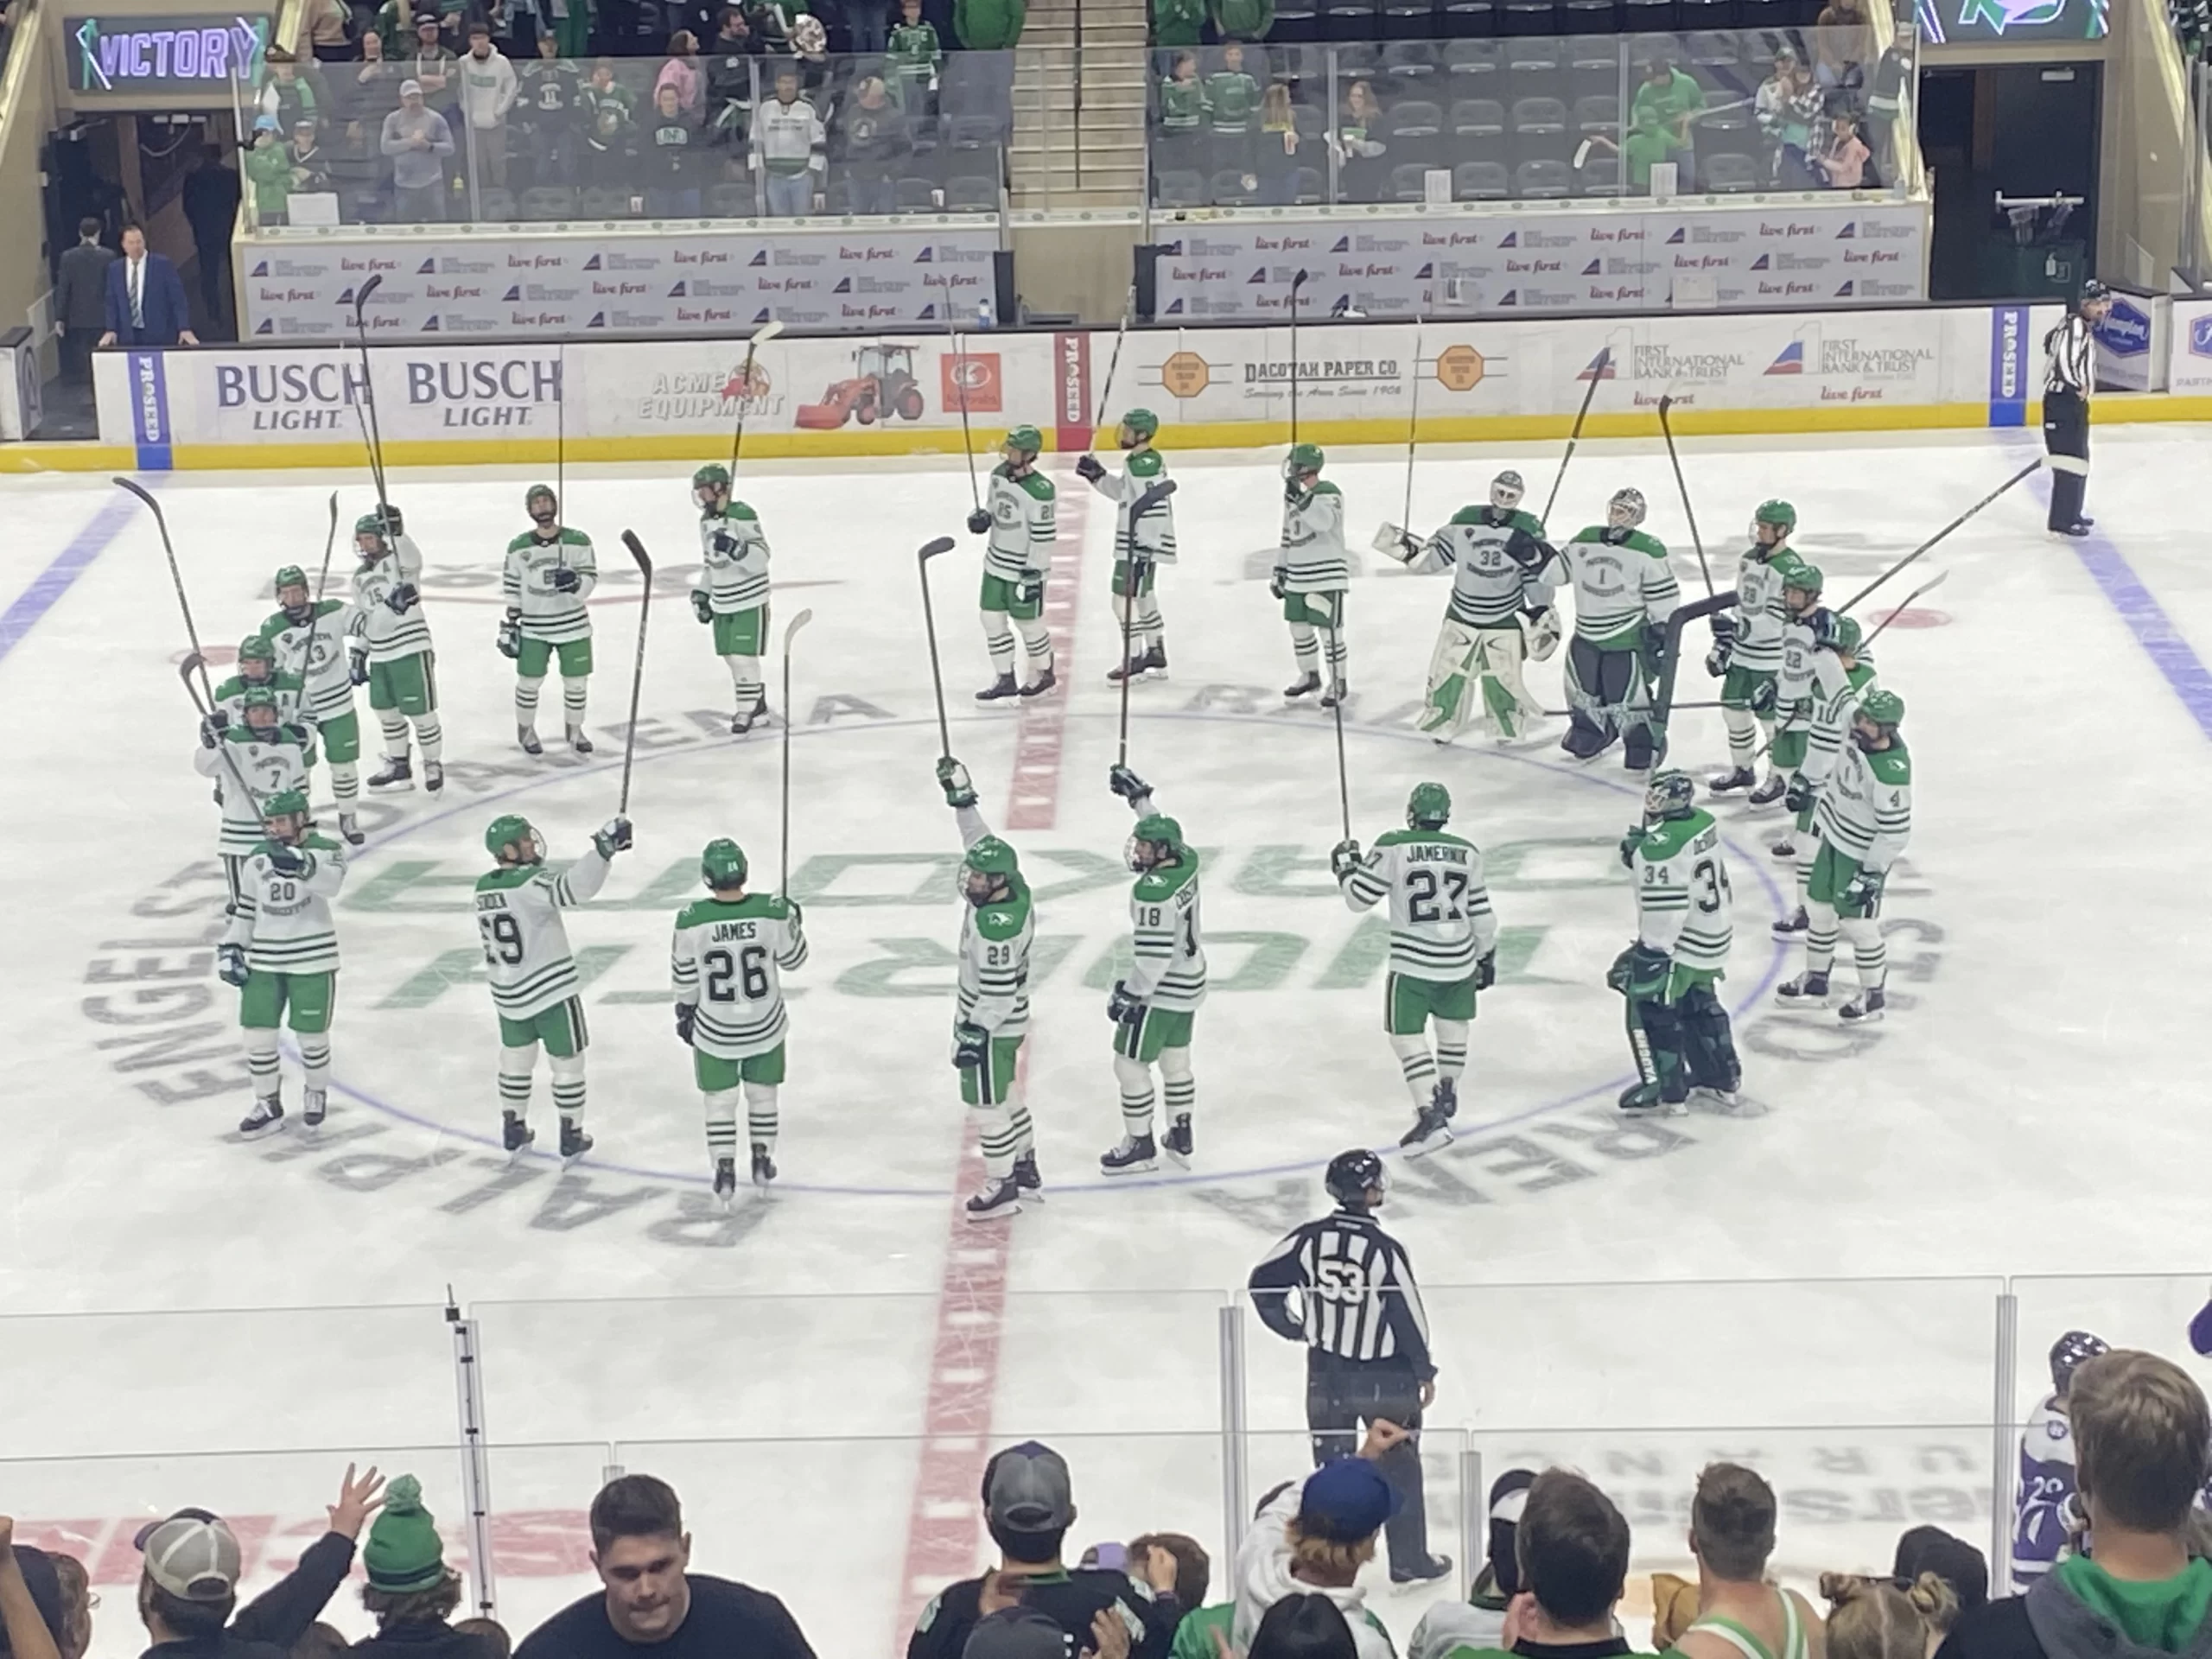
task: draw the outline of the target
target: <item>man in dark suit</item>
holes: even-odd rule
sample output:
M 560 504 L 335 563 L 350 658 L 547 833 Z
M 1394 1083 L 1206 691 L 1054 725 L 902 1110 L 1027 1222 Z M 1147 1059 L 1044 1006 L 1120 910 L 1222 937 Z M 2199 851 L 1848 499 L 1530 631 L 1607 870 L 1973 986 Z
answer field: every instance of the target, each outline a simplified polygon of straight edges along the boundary
M 181 280 L 175 265 L 167 257 L 147 251 L 143 230 L 134 225 L 122 232 L 122 257 L 111 263 L 105 273 L 105 330 L 99 341 L 100 346 L 155 346 L 200 344 L 190 327 L 189 314 Z
M 118 257 L 99 241 L 103 226 L 99 219 L 88 217 L 79 220 L 79 244 L 62 252 L 52 308 L 60 334 L 62 378 L 73 382 L 88 381 L 91 352 L 105 323 L 105 269 Z

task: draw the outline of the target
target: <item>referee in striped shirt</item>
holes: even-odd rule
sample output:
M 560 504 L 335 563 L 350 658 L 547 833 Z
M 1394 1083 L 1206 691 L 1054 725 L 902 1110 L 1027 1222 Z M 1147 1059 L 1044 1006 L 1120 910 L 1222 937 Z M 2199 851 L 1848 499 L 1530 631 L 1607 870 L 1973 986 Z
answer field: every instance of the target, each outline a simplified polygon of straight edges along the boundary
M 2106 319 L 2113 304 L 2109 289 L 2094 278 L 2084 283 L 2080 297 L 2063 321 L 2046 335 L 2043 425 L 2053 480 L 2047 527 L 2050 532 L 2077 537 L 2088 535 L 2094 523 L 2082 513 L 2088 476 L 2089 402 L 2094 388 L 2094 327 Z
M 1438 1579 L 1451 1571 L 1450 1560 L 1429 1554 L 1418 1441 L 1422 1411 L 1433 1399 L 1435 1374 L 1420 1294 L 1406 1249 L 1376 1224 L 1372 1214 L 1383 1202 L 1389 1179 L 1381 1159 L 1369 1149 L 1341 1153 L 1329 1165 L 1325 1183 L 1338 1209 L 1294 1230 L 1251 1272 L 1248 1286 L 1255 1310 L 1271 1332 L 1307 1348 L 1306 1412 L 1316 1466 L 1355 1452 L 1358 1425 L 1386 1420 L 1412 1433 L 1378 1459 L 1379 1471 L 1402 1501 L 1384 1528 L 1393 1582 L 1405 1583 Z

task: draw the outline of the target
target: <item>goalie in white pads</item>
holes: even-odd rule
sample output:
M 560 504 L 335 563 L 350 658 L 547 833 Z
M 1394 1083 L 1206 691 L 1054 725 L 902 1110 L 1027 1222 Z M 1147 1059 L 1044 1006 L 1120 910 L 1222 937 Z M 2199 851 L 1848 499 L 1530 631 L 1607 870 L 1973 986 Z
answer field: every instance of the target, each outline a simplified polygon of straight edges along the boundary
M 1624 742 L 1625 769 L 1640 773 L 1649 768 L 1657 747 L 1650 701 L 1667 621 L 1681 598 L 1664 544 L 1641 529 L 1647 509 L 1643 494 L 1625 487 L 1610 498 L 1605 525 L 1586 527 L 1560 550 L 1574 589 L 1575 629 L 1568 648 L 1566 683 L 1571 721 L 1560 747 L 1578 760 L 1594 759 L 1618 738 Z
M 1423 543 L 1403 527 L 1385 524 L 1373 544 L 1419 575 L 1452 569 L 1452 587 L 1428 672 L 1419 728 L 1445 744 L 1479 713 L 1491 736 L 1506 742 L 1523 736 L 1542 709 L 1522 683 L 1523 658 L 1548 659 L 1560 639 L 1553 594 L 1566 573 L 1557 552 L 1545 542 L 1542 524 L 1519 507 L 1524 487 L 1519 474 L 1507 470 L 1492 480 L 1488 506 L 1465 506 Z

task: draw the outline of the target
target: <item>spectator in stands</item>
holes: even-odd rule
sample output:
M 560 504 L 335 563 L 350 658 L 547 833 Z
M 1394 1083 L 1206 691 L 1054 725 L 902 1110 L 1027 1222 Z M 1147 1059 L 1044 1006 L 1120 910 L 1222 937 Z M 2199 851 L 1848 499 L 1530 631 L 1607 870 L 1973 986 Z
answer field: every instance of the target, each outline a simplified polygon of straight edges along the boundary
M 696 120 L 682 109 L 675 86 L 664 81 L 655 92 L 653 111 L 644 130 L 647 213 L 658 217 L 698 217 L 701 212 L 701 138 Z
M 954 0 L 953 30 L 961 45 L 973 51 L 1011 52 L 1018 43 L 1026 21 L 1027 0 Z
M 102 226 L 97 218 L 86 217 L 79 222 L 79 242 L 61 254 L 52 307 L 60 339 L 61 378 L 71 383 L 89 383 L 91 353 L 105 321 L 105 269 L 118 256 L 100 242 Z
M 542 26 L 550 29 L 558 45 L 558 55 L 573 61 L 580 60 L 588 54 L 597 18 L 596 0 L 540 0 Z
M 74 1555 L 47 1550 L 45 1555 L 53 1567 L 61 1600 L 61 1626 L 56 1637 L 60 1659 L 82 1659 L 89 1648 L 92 1634 L 92 1616 L 94 1601 L 85 1562 Z
M 529 184 L 555 187 L 572 181 L 574 135 L 579 111 L 582 83 L 575 64 L 557 55 L 559 42 L 551 33 L 540 33 L 536 39 L 536 58 L 520 70 L 516 120 L 520 133 Z
M 444 42 L 441 23 L 435 15 L 417 14 L 416 47 L 407 66 L 410 77 L 416 81 L 428 107 L 450 121 L 459 118 L 458 55 Z
M 1662 52 L 1644 63 L 1642 79 L 1631 103 L 1629 122 L 1621 149 L 1630 189 L 1648 192 L 1652 165 L 1671 161 L 1678 167 L 1678 185 L 1685 192 L 1694 188 L 1695 158 L 1693 125 L 1707 102 L 1701 85 Z
M 2203 57 L 2208 38 L 2212 36 L 2212 0 L 2167 0 L 2167 17 L 2184 58 L 2192 61 Z
M 936 28 L 923 17 L 921 0 L 900 0 L 900 22 L 890 31 L 886 63 L 890 73 L 890 91 L 911 118 L 921 119 L 930 113 L 944 58 Z
M 791 31 L 797 17 L 805 14 L 804 0 L 756 0 L 748 13 L 748 22 L 754 37 L 760 41 L 763 53 L 779 57 L 789 55 L 792 50 Z
M 1187 48 L 1199 46 L 1206 18 L 1204 0 L 1151 0 L 1151 35 L 1153 46 L 1162 48 Z
M 264 226 L 281 226 L 287 223 L 287 205 L 290 191 L 290 151 L 280 135 L 276 117 L 265 113 L 255 118 L 251 143 L 243 156 L 242 168 L 251 190 L 256 223 Z M 312 116 L 302 118 L 311 128 L 314 123 Z
M 813 1659 L 812 1650 L 784 1604 L 776 1596 L 738 1582 L 688 1571 L 692 1541 L 683 1529 L 679 1499 L 671 1488 L 652 1476 L 631 1474 L 609 1481 L 594 1497 L 589 1514 L 593 1561 L 605 1590 L 574 1603 L 538 1626 L 516 1649 L 516 1659 L 637 1659 L 643 1653 L 673 1659 Z
M 1359 1649 L 1344 1613 L 1324 1594 L 1310 1593 L 1287 1596 L 1268 1609 L 1254 1635 L 1246 1659 L 1357 1659 Z
M 957 1659 L 1065 1659 L 1071 1650 L 1070 1640 L 1060 1626 L 1047 1616 L 1014 1603 L 1007 1603 L 986 1613 L 971 1630 Z M 1127 1656 L 1126 1631 L 1121 1632 L 1120 1654 Z M 1110 1630 L 1101 1631 L 1101 1641 L 1112 1641 L 1116 1633 Z
M 469 51 L 457 64 L 461 108 L 471 146 L 474 186 L 505 189 L 507 181 L 507 121 L 518 92 L 518 79 L 511 61 L 493 46 L 489 24 L 480 18 L 468 25 Z
M 907 1659 L 958 1659 L 978 1622 L 999 1606 L 1019 1605 L 1052 1618 L 1075 1644 L 1084 1643 L 1100 1613 L 1116 1608 L 1142 1637 L 1132 1643 L 1133 1659 L 1166 1659 L 1174 1621 L 1166 1606 L 1140 1591 L 1124 1571 L 1066 1567 L 1063 1560 L 1064 1537 L 1077 1516 L 1068 1467 L 1059 1454 L 1036 1442 L 1026 1442 L 995 1452 L 986 1466 L 981 1490 L 986 1529 L 1001 1553 L 1001 1565 L 991 1573 L 951 1584 L 925 1606 L 908 1642 Z
M 630 90 L 614 79 L 613 62 L 603 57 L 594 67 L 592 79 L 580 92 L 582 142 L 578 168 L 581 183 L 605 188 L 626 187 L 632 176 L 634 156 L 633 99 Z
M 436 222 L 443 219 L 447 188 L 446 159 L 454 154 L 455 146 L 451 130 L 442 116 L 426 106 L 421 83 L 410 78 L 400 84 L 401 107 L 384 118 L 380 137 L 381 153 L 391 160 L 397 212 L 402 223 Z
M 1186 50 L 1175 53 L 1168 77 L 1161 82 L 1159 95 L 1159 138 L 1154 163 L 1160 171 L 1196 169 L 1202 165 L 1204 154 L 1201 135 L 1206 110 L 1205 88 L 1198 75 L 1198 62 L 1197 52 Z
M 304 32 L 315 59 L 323 62 L 349 61 L 359 54 L 353 34 L 352 13 L 343 0 L 308 0 L 304 17 Z
M 355 1659 L 497 1659 L 493 1649 L 480 1637 L 456 1630 L 448 1621 L 463 1599 L 461 1577 L 446 1564 L 434 1519 L 423 1503 L 419 1482 L 410 1474 L 391 1480 L 361 1555 L 367 1580 L 360 1593 L 364 1607 L 377 1622 L 377 1633 L 351 1647 Z
M 1247 191 L 1256 189 L 1254 130 L 1259 111 L 1260 91 L 1257 82 L 1245 71 L 1243 45 L 1232 39 L 1223 44 L 1220 67 L 1205 83 L 1205 100 L 1210 123 L 1210 165 L 1215 170 L 1237 173 Z
M 1755 94 L 1755 116 L 1762 132 L 1776 147 L 1770 175 L 1779 188 L 1796 190 L 1814 188 L 1806 150 L 1821 108 L 1821 93 L 1811 72 L 1791 47 L 1784 46 L 1777 50 L 1772 72 Z
M 1822 1659 L 1823 1645 L 1820 1619 L 1802 1596 L 1765 1582 L 1765 1566 L 1775 1547 L 1777 1506 L 1770 1484 L 1753 1471 L 1731 1462 L 1712 1463 L 1700 1473 L 1692 1506 L 1688 1544 L 1699 1568 L 1698 1617 L 1679 1637 L 1673 1649 L 1684 1659 L 1745 1659 L 1747 1641 L 1772 1659 Z
M 1955 1596 L 1942 1579 L 1929 1572 L 1902 1586 L 1893 1580 L 1856 1574 L 1822 1573 L 1819 1580 L 1820 1592 L 1829 1606 L 1825 1634 L 1829 1659 L 1929 1659 L 1940 1632 L 1949 1629 L 1959 1610 Z
M 122 232 L 122 257 L 110 264 L 106 272 L 105 327 L 99 345 L 135 346 L 196 346 L 199 342 L 189 326 L 188 308 L 177 269 L 166 256 L 147 251 L 143 229 L 131 225 Z
M 1590 1481 L 1568 1471 L 1554 1468 L 1541 1472 L 1528 1488 L 1516 1541 L 1522 1591 L 1514 1598 L 1507 1624 L 1514 1636 L 1509 1651 L 1525 1659 L 1604 1659 L 1631 1652 L 1615 1612 L 1624 1587 L 1630 1541 L 1629 1526 L 1614 1504 Z M 1484 1651 L 1471 1645 L 1447 1651 Z
M 1148 1533 L 1131 1541 L 1125 1548 L 1125 1571 L 1153 1591 L 1154 1599 L 1178 1614 L 1171 1650 L 1172 1659 L 1217 1659 L 1212 1632 L 1217 1629 L 1226 1641 L 1233 1616 L 1234 1602 L 1204 1605 L 1211 1583 L 1211 1560 L 1197 1540 L 1178 1533 Z
M 1986 1558 L 1975 1547 L 1931 1524 L 1912 1528 L 1899 1537 L 1891 1576 L 1904 1583 L 1912 1583 L 1924 1573 L 1933 1573 L 1950 1587 L 1961 1615 L 1984 1605 L 1988 1599 L 1988 1570 Z
M 899 161 L 911 152 L 912 143 L 906 116 L 891 99 L 881 76 L 863 76 L 850 98 L 843 101 L 832 121 L 830 137 L 831 156 L 845 185 L 847 211 L 856 213 L 888 213 L 895 210 L 895 176 Z
M 1873 166 L 1879 176 L 1896 180 L 1902 165 L 1891 137 L 1900 111 L 1904 92 L 1916 73 L 1911 48 L 1906 41 L 1896 41 L 1885 49 L 1878 63 L 1866 105 Z
M 61 1590 L 52 1559 L 42 1550 L 12 1544 L 13 1519 L 0 1516 L 0 1653 L 14 1659 L 60 1659 L 64 1611 Z
M 289 132 L 302 114 L 320 120 L 322 115 L 321 102 L 315 83 L 299 73 L 299 65 L 292 54 L 281 47 L 270 47 L 266 57 L 267 76 L 256 103 L 260 112 L 275 118 L 279 134 Z
M 1866 170 L 1872 152 L 1859 135 L 1856 119 L 1847 108 L 1839 107 L 1833 110 L 1822 131 L 1821 143 L 1808 156 L 1808 164 L 1815 177 L 1829 189 L 1858 189 L 1866 183 Z
M 383 55 L 396 60 L 412 52 L 416 36 L 413 12 L 409 0 L 381 0 L 369 29 L 364 36 L 364 46 L 368 35 L 373 35 L 380 41 Z
M 1816 84 L 1827 93 L 1862 86 L 1865 75 L 1864 66 L 1870 55 L 1871 33 L 1865 13 L 1856 0 L 1829 0 L 1817 15 L 1815 41 Z
M 799 95 L 798 70 L 788 63 L 777 67 L 773 96 L 755 111 L 750 143 L 750 164 L 764 179 L 767 214 L 782 217 L 804 216 L 813 213 L 816 186 L 825 168 L 825 131 L 813 105 Z
M 481 1644 L 480 1651 L 486 1659 L 511 1659 L 513 1645 L 508 1631 L 499 1621 L 485 1618 L 474 1618 L 456 1622 L 453 1628 L 457 1633 L 477 1637 Z
M 2020 1596 L 1995 1600 L 1961 1618 L 1936 1659 L 2082 1659 L 2085 1656 L 2200 1653 L 2212 1637 L 2212 1561 L 2192 1558 L 2189 1539 L 2193 1510 L 2212 1466 L 2212 1414 L 2196 1382 L 2171 1362 L 2139 1351 L 2114 1350 L 2085 1360 L 2071 1373 L 2067 1393 L 2078 1498 L 2088 1525 L 2082 1550 L 2061 1560 Z
M 733 5 L 723 11 L 720 30 L 711 46 L 706 66 L 706 92 L 707 125 L 712 143 L 723 149 L 741 149 L 750 127 L 753 100 L 753 72 L 760 53 L 742 12 Z
M 1465 1603 L 1440 1600 L 1424 1613 L 1409 1642 L 1408 1659 L 1446 1659 L 1458 1651 L 1503 1649 L 1509 1604 L 1522 1588 L 1516 1540 L 1529 1489 L 1536 1478 L 1531 1471 L 1515 1469 L 1502 1473 L 1492 1484 L 1489 1492 L 1487 1554 Z
M 328 193 L 333 189 L 328 156 L 321 144 L 319 125 L 312 118 L 302 118 L 296 126 L 289 148 L 289 187 L 291 195 Z
M 1273 26 L 1274 16 L 1274 0 L 1210 0 L 1210 11 L 1216 40 L 1264 41 Z
M 1387 176 L 1387 146 L 1380 137 L 1382 113 L 1370 83 L 1363 79 L 1351 83 L 1330 141 L 1338 160 L 1338 200 L 1351 202 L 1379 200 Z
M 656 101 L 662 87 L 673 87 L 677 95 L 678 108 L 687 115 L 696 116 L 702 106 L 704 75 L 698 56 L 696 39 L 690 30 L 678 30 L 670 38 L 669 57 L 658 73 L 653 87 Z
M 1261 201 L 1266 205 L 1291 206 L 1296 199 L 1299 138 L 1288 85 L 1277 81 L 1268 87 L 1262 100 L 1259 136 L 1255 149 Z
M 1360 1659 L 1395 1659 L 1392 1643 L 1379 1619 L 1366 1608 L 1358 1573 L 1376 1554 L 1378 1535 L 1402 1501 L 1376 1465 L 1390 1449 L 1409 1439 L 1406 1429 L 1386 1421 L 1372 1421 L 1357 1455 L 1326 1462 L 1300 1484 L 1285 1482 L 1264 1498 L 1236 1553 L 1232 1646 L 1248 1650 L 1267 1609 L 1287 1596 L 1314 1590 L 1332 1599 L 1351 1624 Z

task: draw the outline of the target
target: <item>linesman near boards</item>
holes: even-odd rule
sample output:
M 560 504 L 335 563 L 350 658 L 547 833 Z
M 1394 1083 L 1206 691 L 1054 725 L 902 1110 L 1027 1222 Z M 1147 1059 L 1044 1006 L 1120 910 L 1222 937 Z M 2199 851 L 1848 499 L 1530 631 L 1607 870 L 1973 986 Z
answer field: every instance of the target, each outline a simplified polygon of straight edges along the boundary
M 2104 321 L 2113 307 L 2110 289 L 2093 278 L 2084 283 L 2081 296 L 2064 320 L 2046 335 L 2043 427 L 2053 479 L 2047 527 L 2051 533 L 2079 537 L 2088 534 L 2094 522 L 2082 514 L 2089 468 L 2089 403 L 2094 389 L 2094 327 Z
M 1328 1166 L 1325 1183 L 1338 1209 L 1292 1231 L 1252 1272 L 1248 1285 L 1255 1310 L 1270 1331 L 1307 1347 L 1306 1413 L 1317 1466 L 1355 1452 L 1357 1425 L 1386 1420 L 1409 1433 L 1380 1458 L 1377 1467 L 1400 1501 L 1384 1527 L 1392 1581 L 1400 1584 L 1438 1579 L 1451 1572 L 1451 1560 L 1428 1553 L 1418 1432 L 1423 1409 L 1433 1400 L 1435 1374 L 1421 1298 L 1407 1251 L 1374 1221 L 1389 1186 L 1384 1165 L 1373 1151 L 1356 1149 L 1339 1154 Z

